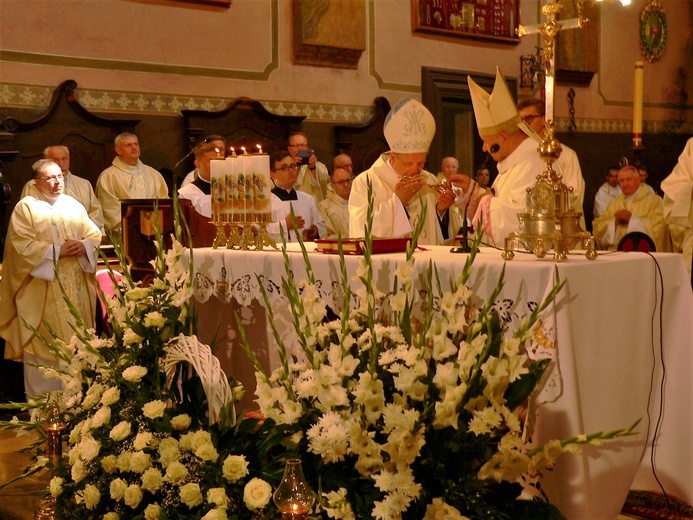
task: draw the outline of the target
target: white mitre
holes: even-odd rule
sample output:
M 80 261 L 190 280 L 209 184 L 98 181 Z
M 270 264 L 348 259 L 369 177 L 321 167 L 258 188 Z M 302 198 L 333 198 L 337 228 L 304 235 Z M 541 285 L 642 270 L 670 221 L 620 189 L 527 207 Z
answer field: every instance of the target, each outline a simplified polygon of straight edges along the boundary
M 429 110 L 422 104 L 416 100 L 404 98 L 391 109 L 384 123 L 384 134 L 391 151 L 398 153 L 427 153 L 433 139 L 436 128 L 435 120 Z
M 489 94 L 468 76 L 468 82 L 476 121 L 480 137 L 496 135 L 503 131 L 509 132 L 518 127 L 529 136 L 539 140 L 538 136 L 520 116 L 507 84 L 498 67 L 497 67 L 493 92 Z

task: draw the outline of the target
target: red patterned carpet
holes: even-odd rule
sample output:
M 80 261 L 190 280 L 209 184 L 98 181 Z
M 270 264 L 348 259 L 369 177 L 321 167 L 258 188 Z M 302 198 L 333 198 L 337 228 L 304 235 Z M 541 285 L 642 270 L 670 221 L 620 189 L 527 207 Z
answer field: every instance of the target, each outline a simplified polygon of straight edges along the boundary
M 693 519 L 693 508 L 684 502 L 674 497 L 669 496 L 668 501 L 664 494 L 647 491 L 631 490 L 622 511 L 623 514 L 640 519 L 677 520 Z

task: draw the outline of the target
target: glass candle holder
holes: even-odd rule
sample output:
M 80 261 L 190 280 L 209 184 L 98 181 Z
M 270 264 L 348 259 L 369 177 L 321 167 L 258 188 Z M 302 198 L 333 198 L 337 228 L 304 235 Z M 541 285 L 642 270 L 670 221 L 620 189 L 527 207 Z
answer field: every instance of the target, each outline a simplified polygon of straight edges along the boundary
M 304 476 L 300 459 L 289 459 L 286 463 L 284 474 L 281 482 L 273 495 L 273 501 L 282 515 L 282 520 L 299 520 L 306 519 L 316 500 L 315 494 L 310 487 Z

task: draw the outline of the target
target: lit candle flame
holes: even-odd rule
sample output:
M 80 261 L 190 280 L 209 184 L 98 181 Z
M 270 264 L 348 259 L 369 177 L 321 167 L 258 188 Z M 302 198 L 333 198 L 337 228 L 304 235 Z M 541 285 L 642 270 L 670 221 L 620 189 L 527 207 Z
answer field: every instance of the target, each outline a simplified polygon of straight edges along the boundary
M 247 155 L 247 151 L 245 147 L 243 146 L 241 147 L 242 153 L 242 155 Z
M 263 152 L 261 144 L 257 144 L 256 146 L 258 150 L 258 153 L 260 154 L 264 153 Z
M 234 158 L 236 156 L 236 152 L 234 147 L 230 147 L 231 153 L 231 154 Z

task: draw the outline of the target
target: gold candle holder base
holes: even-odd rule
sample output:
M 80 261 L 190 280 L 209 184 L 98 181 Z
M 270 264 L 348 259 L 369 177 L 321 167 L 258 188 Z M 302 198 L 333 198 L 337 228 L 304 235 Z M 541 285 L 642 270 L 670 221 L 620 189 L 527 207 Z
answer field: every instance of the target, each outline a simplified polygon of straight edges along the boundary
M 57 515 L 55 507 L 56 502 L 54 497 L 50 496 L 48 497 L 44 497 L 41 502 L 39 508 L 34 515 L 34 520 L 57 520 Z
M 268 219 L 269 215 L 260 215 L 261 221 L 214 221 L 217 231 L 212 247 L 216 249 L 223 247 L 230 250 L 240 250 L 249 251 L 254 250 L 261 251 L 269 248 L 278 249 L 276 242 L 271 238 L 267 229 L 268 224 L 270 223 Z M 225 231 L 225 227 L 228 223 L 229 229 L 227 234 Z

